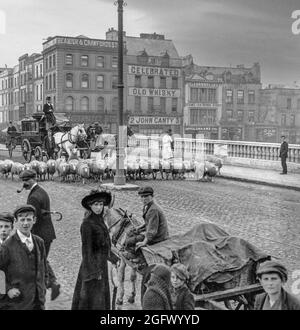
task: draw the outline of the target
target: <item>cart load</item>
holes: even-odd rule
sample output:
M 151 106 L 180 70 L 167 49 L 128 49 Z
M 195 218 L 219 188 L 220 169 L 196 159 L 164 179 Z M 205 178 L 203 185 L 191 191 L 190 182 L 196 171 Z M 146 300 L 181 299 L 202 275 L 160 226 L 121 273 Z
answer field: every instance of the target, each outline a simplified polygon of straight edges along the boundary
M 256 283 L 256 268 L 258 264 L 270 258 L 269 256 L 250 243 L 239 237 L 231 236 L 225 231 L 216 225 L 211 223 L 202 222 L 183 234 L 174 235 L 167 240 L 141 249 L 148 265 L 155 263 L 160 262 L 170 265 L 176 262 L 181 262 L 187 267 L 190 275 L 190 289 L 195 293 L 203 293 L 234 288 Z

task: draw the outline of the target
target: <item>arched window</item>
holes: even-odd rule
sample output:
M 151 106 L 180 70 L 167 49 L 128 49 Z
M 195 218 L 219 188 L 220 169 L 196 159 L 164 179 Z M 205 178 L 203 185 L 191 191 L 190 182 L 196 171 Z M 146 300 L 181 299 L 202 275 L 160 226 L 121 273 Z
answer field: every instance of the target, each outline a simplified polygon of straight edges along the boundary
M 89 78 L 88 74 L 83 74 L 82 76 L 81 83 L 81 87 L 84 88 L 89 88 Z
M 71 73 L 67 73 L 66 76 L 66 87 L 69 88 L 73 88 L 73 74 Z
M 65 110 L 68 111 L 73 111 L 74 109 L 74 100 L 72 96 L 68 96 L 65 100 Z
M 98 97 L 97 102 L 97 111 L 102 112 L 104 112 L 104 105 L 105 107 L 104 101 L 104 97 Z
M 81 100 L 81 106 L 80 110 L 83 111 L 88 111 L 89 109 L 89 101 L 88 97 L 82 97 Z
M 118 97 L 114 97 L 112 100 L 112 112 L 117 112 L 118 110 Z

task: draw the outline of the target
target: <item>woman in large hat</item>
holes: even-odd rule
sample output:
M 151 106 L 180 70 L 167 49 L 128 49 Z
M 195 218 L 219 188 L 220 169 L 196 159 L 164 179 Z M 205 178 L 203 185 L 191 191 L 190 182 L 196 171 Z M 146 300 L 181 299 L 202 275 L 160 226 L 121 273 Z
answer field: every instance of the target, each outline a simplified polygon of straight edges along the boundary
M 80 229 L 82 242 L 82 261 L 80 267 L 72 302 L 72 310 L 110 310 L 110 295 L 108 275 L 108 260 L 115 263 L 119 260 L 115 256 L 111 254 L 111 243 L 109 233 L 104 221 L 103 215 L 104 211 L 104 206 L 108 206 L 111 202 L 112 197 L 110 192 L 96 190 L 92 190 L 88 195 L 83 198 L 81 204 L 86 210 L 84 218 Z

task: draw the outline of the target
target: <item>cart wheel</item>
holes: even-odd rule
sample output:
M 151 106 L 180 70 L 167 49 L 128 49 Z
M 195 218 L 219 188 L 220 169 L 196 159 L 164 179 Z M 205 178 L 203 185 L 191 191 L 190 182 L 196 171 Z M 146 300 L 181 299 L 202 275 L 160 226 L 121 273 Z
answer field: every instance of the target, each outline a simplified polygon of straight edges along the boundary
M 26 139 L 24 139 L 22 143 L 22 153 L 25 160 L 29 163 L 31 160 L 32 154 L 32 150 L 30 144 L 30 142 Z
M 34 155 L 36 160 L 40 161 L 42 160 L 42 156 L 43 154 L 42 150 L 40 146 L 37 146 L 34 151 Z

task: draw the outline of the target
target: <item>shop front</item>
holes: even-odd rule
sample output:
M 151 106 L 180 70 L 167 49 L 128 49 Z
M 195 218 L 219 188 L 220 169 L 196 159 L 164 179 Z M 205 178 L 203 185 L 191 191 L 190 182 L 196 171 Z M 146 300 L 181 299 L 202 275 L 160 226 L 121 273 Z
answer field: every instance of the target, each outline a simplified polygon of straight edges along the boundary
M 243 128 L 241 127 L 222 127 L 221 134 L 221 139 L 223 140 L 227 140 L 242 141 L 243 139 Z
M 278 142 L 277 133 L 278 135 L 277 128 L 275 127 L 261 127 L 256 129 L 256 141 L 259 142 L 275 143 Z
M 205 139 L 217 140 L 218 139 L 218 135 L 219 129 L 217 126 L 196 126 L 198 127 L 192 126 L 186 126 L 185 129 L 185 135 L 191 135 L 192 138 L 196 138 L 198 134 L 199 135 L 203 135 Z
M 128 120 L 128 124 L 135 134 L 136 133 L 147 135 L 159 134 L 166 133 L 167 129 L 172 129 L 173 134 L 182 134 L 182 116 L 130 116 Z

